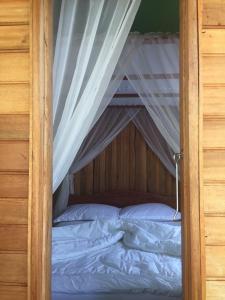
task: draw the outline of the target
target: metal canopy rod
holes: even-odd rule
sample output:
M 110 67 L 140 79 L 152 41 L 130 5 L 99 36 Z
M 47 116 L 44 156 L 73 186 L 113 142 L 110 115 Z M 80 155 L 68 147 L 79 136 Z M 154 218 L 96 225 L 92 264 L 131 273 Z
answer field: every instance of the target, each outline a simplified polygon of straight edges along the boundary
M 182 157 L 183 157 L 183 153 L 181 152 L 179 153 L 174 153 L 174 156 L 173 157 L 175 161 L 176 171 L 176 211 L 174 215 L 173 219 L 175 222 L 178 213 L 179 211 L 179 162 Z

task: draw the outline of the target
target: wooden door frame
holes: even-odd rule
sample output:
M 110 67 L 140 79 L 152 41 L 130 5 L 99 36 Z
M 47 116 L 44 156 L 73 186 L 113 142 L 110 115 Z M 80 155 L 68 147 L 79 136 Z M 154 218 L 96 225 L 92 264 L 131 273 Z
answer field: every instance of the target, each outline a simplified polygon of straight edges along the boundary
M 52 65 L 52 7 L 51 0 L 31 0 L 31 40 L 30 56 L 31 62 L 31 88 L 30 147 L 30 173 L 29 196 L 29 232 L 28 255 L 29 259 L 28 268 L 28 300 L 51 300 L 51 226 L 52 198 L 51 194 L 52 178 L 52 140 L 51 95 L 52 85 L 51 81 Z M 183 300 L 204 300 L 204 257 L 202 233 L 203 212 L 200 195 L 201 189 L 201 167 L 200 136 L 201 128 L 199 86 L 199 39 L 198 0 L 180 0 L 180 30 L 181 34 L 180 43 L 180 82 L 182 127 L 181 132 L 181 138 L 184 155 L 182 165 L 182 187 L 183 241 L 183 278 L 184 288 Z
M 201 191 L 202 191 L 202 148 L 201 144 L 202 128 L 202 105 L 200 101 L 199 67 L 200 55 L 199 35 L 200 29 L 200 21 L 199 16 L 201 15 L 202 5 L 200 0 L 180 0 L 180 67 L 181 123 L 181 142 L 183 154 L 182 167 L 182 210 L 183 244 L 183 284 L 185 287 L 183 296 L 184 300 L 201 300 L 205 299 L 205 272 L 204 263 L 205 259 L 204 246 L 204 214 Z
M 30 155 L 29 168 L 29 191 L 28 214 L 28 300 L 47 300 L 51 299 L 51 239 L 52 217 L 52 74 L 52 4 L 51 0 L 30 0 L 30 64 L 31 68 L 30 97 L 30 147 L 29 151 Z

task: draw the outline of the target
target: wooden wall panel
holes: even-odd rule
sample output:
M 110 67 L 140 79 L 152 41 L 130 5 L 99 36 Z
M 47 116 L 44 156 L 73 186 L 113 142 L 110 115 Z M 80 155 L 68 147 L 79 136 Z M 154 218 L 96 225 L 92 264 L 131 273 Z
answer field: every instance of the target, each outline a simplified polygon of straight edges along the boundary
M 202 80 L 204 84 L 225 84 L 225 63 L 224 56 L 217 54 L 219 55 L 210 55 L 212 56 L 207 55 L 203 55 L 202 62 Z
M 0 173 L 0 198 L 28 198 L 28 174 L 22 174 L 4 173 Z
M 28 0 L 1 0 L 0 3 L 0 25 L 10 24 L 27 24 L 29 23 L 30 1 Z
M 225 300 L 225 281 L 207 281 L 206 284 L 206 294 L 207 300 Z
M 206 148 L 225 148 L 225 140 L 224 136 L 225 130 L 225 118 L 223 119 L 224 118 L 220 119 L 206 118 L 204 119 L 203 128 L 203 147 Z
M 0 276 L 0 282 L 9 283 L 13 284 L 14 285 L 18 284 L 25 285 L 27 284 L 27 255 L 24 253 L 14 253 L 0 252 L 0 271 L 1 269 Z
M 225 180 L 225 149 L 218 149 L 210 150 L 206 149 L 205 148 L 203 157 L 204 161 L 203 163 L 204 171 L 204 179 L 207 181 L 221 181 Z
M 29 85 L 27 84 L 22 83 L 12 84 L 6 84 L 0 83 L 0 100 L 1 114 L 28 114 L 29 112 Z
M 24 286 L 16 286 L 0 285 L 0 290 L 1 300 L 27 300 L 27 288 Z
M 28 235 L 27 230 L 27 226 L 23 225 L 12 225 L 6 224 L 8 225 L 0 225 L 0 232 L 1 240 L 0 247 L 0 251 L 27 251 L 27 241 Z
M 25 52 L 26 53 L 19 53 L 15 52 L 9 53 L 2 52 L 4 53 L 0 53 L 0 82 L 28 82 L 29 80 L 29 54 Z
M 29 137 L 29 115 L 0 115 L 0 140 L 5 140 L 10 141 L 14 140 L 19 141 L 23 140 L 24 141 L 28 141 Z
M 1 0 L 0 3 L 0 271 L 0 300 L 23 300 L 27 299 L 27 279 L 28 259 L 27 255 L 28 247 L 28 193 L 29 171 L 29 133 L 30 79 L 30 63 L 29 59 L 30 55 L 29 51 L 30 29 L 29 23 L 30 13 L 30 0 Z
M 29 45 L 29 26 L 25 25 L 21 25 L 17 26 L 7 26 L 0 26 L 0 51 L 11 50 L 15 50 L 19 49 L 21 50 L 28 49 Z
M 28 142 L 20 141 L 0 141 L 0 171 L 9 171 L 28 172 L 29 164 L 28 162 L 29 158 L 29 144 Z
M 212 278 L 225 279 L 225 246 L 206 246 L 206 274 L 208 278 Z
M 224 17 L 225 13 L 225 4 L 224 0 L 204 0 L 203 3 L 203 28 L 212 27 L 214 27 L 215 25 L 216 28 L 225 26 L 225 21 Z
M 223 216 L 210 216 L 205 218 L 205 232 L 206 244 L 209 245 L 221 245 L 225 246 L 225 234 L 224 230 L 225 226 L 225 217 Z
M 210 214 L 220 213 L 224 213 L 225 215 L 225 185 L 220 183 L 221 182 L 205 182 L 204 187 L 203 195 L 204 201 L 204 207 L 205 213 Z
M 22 224 L 28 224 L 28 220 L 27 199 L 19 199 L 11 198 L 13 199 L 7 198 L 0 198 L 0 216 L 1 216 L 0 220 L 0 224 L 13 224 L 17 225 Z
M 200 34 L 201 64 L 200 69 L 200 80 L 202 95 L 203 111 L 203 134 L 202 138 L 203 156 L 203 170 L 204 184 L 202 196 L 204 201 L 205 221 L 206 267 L 206 299 L 225 299 L 225 236 L 224 232 L 225 222 L 225 124 L 225 46 L 225 0 L 203 0 L 203 22 Z
M 212 54 L 212 55 L 216 53 L 217 55 L 220 54 L 224 54 L 225 52 L 225 46 L 224 42 L 225 38 L 225 29 L 219 29 L 221 30 L 215 29 L 205 29 L 202 33 L 202 49 L 201 49 L 204 54 Z
M 98 193 L 117 190 L 124 191 L 132 190 L 135 191 L 153 192 L 171 196 L 175 194 L 175 179 L 165 168 L 160 161 L 155 155 L 147 146 L 143 138 L 133 124 L 129 124 L 118 136 L 98 157 L 74 176 L 75 190 L 77 195 L 89 195 L 93 193 Z
M 208 85 L 204 85 L 203 88 L 202 92 L 204 96 L 203 107 L 204 115 L 214 117 L 212 116 L 220 117 L 224 117 L 225 115 L 225 100 L 224 102 L 225 96 L 225 86 L 220 84 L 219 85 L 209 84 Z

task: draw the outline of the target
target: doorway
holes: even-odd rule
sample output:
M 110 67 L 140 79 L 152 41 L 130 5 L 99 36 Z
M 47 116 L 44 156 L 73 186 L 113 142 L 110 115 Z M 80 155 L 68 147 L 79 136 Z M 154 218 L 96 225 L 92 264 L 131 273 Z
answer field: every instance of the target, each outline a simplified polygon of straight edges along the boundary
M 30 278 L 30 291 L 36 295 L 41 295 L 40 299 L 50 299 L 50 254 L 51 204 L 48 200 L 51 199 L 51 138 L 51 119 L 45 116 L 50 116 L 51 106 L 51 80 L 49 80 L 51 72 L 51 59 L 49 59 L 49 51 L 51 36 L 51 17 L 51 6 L 48 1 L 44 1 L 33 6 L 33 52 L 33 67 L 32 71 L 33 77 L 33 98 L 32 113 L 33 127 L 37 129 L 38 138 L 33 138 L 32 143 L 32 150 L 34 154 L 34 158 L 32 162 L 32 186 L 30 197 L 30 207 L 32 205 L 30 212 L 32 220 L 38 220 L 38 222 L 32 222 L 30 234 L 30 239 L 33 251 L 31 255 Z M 180 28 L 181 32 L 180 78 L 181 84 L 181 110 L 182 132 L 181 137 L 183 149 L 182 172 L 182 190 L 183 234 L 183 259 L 184 263 L 183 272 L 183 277 L 184 299 L 201 299 L 202 293 L 200 232 L 201 228 L 201 213 L 199 197 L 200 184 L 199 175 L 199 117 L 198 113 L 199 109 L 198 94 L 198 36 L 197 9 L 196 4 L 190 4 L 183 1 L 181 4 L 181 24 Z M 37 201 L 38 195 L 44 195 L 43 201 Z M 39 278 L 40 270 L 43 278 Z M 38 233 L 39 240 L 35 239 Z M 191 78 L 186 75 L 192 74 Z M 37 257 L 41 258 L 37 262 Z M 39 101 L 40 97 L 43 101 Z

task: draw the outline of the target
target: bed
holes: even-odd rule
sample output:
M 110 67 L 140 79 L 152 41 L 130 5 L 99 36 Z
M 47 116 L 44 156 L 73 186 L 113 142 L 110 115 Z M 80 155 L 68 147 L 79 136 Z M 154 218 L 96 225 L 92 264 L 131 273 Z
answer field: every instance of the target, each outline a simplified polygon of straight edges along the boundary
M 128 300 L 136 299 L 145 300 L 180 300 L 182 295 L 181 272 L 181 252 L 180 221 L 173 222 L 172 218 L 165 220 L 140 218 L 136 216 L 139 210 L 133 206 L 131 210 L 128 206 L 135 204 L 159 203 L 174 206 L 175 199 L 147 193 L 111 193 L 85 197 L 70 196 L 70 205 L 74 204 L 97 203 L 101 205 L 109 204 L 119 210 L 118 217 L 111 218 L 105 213 L 106 218 L 98 217 L 94 220 L 87 220 L 93 216 L 86 214 L 86 220 L 80 220 L 60 222 L 53 229 L 52 282 L 52 300 L 113 300 L 117 299 Z

